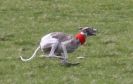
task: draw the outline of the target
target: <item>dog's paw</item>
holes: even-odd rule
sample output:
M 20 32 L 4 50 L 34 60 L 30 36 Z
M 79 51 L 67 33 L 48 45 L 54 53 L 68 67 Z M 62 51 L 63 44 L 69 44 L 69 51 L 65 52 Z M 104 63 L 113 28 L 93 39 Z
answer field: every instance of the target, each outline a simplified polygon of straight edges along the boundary
M 61 62 L 61 64 L 68 67 L 73 66 L 79 65 L 80 63 L 79 62 L 75 63 L 65 62 Z
M 79 57 L 76 58 L 78 59 L 84 59 L 86 57 L 81 56 Z
M 56 56 L 44 56 L 47 58 L 54 58 Z

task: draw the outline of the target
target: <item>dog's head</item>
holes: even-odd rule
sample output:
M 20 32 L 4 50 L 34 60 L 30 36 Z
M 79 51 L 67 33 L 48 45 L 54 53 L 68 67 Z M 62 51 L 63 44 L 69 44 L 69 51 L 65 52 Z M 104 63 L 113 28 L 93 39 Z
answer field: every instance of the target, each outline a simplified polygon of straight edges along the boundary
M 87 27 L 80 27 L 80 31 L 87 35 L 87 36 L 91 36 L 96 35 L 96 29 L 95 28 Z

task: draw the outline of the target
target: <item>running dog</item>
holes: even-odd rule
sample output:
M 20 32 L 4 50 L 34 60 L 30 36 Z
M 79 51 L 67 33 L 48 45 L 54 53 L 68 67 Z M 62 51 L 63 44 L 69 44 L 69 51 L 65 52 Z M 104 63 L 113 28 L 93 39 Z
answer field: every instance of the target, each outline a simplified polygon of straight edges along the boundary
M 86 40 L 87 37 L 90 36 L 96 35 L 96 29 L 89 27 L 81 27 L 80 30 L 81 31 L 74 36 L 66 34 L 62 32 L 53 32 L 46 35 L 41 38 L 40 44 L 34 52 L 32 56 L 30 58 L 26 59 L 24 59 L 21 55 L 20 57 L 22 61 L 28 61 L 35 57 L 38 50 L 41 49 L 41 50 L 44 54 L 48 54 L 47 58 L 48 57 L 60 57 L 62 61 L 60 61 L 64 64 L 68 64 L 69 63 L 68 60 L 68 53 L 71 53 L 75 51 L 75 48 L 76 50 L 79 46 L 84 44 Z

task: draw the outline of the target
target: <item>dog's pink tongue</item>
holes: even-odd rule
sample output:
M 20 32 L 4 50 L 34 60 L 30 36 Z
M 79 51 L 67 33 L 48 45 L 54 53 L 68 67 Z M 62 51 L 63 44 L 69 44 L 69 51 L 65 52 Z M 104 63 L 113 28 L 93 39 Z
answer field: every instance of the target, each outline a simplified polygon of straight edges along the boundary
M 80 33 L 79 33 L 75 35 L 75 38 L 79 40 L 81 44 L 81 45 L 85 43 L 86 39 L 86 36 L 84 34 Z

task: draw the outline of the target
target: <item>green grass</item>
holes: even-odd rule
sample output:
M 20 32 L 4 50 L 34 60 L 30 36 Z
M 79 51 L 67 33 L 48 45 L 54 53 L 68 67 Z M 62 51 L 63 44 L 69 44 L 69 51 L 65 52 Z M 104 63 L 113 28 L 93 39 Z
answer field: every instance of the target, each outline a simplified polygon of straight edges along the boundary
M 133 32 L 133 0 L 0 0 L 0 84 L 133 84 L 133 38 L 132 40 Z M 97 36 L 88 38 L 86 44 L 82 46 L 72 54 L 69 54 L 69 61 L 78 61 L 82 64 L 72 67 L 67 67 L 59 65 L 59 60 L 54 59 L 40 58 L 38 57 L 43 53 L 39 52 L 37 57 L 29 62 L 23 63 L 19 58 L 20 55 L 27 56 L 29 57 L 37 46 L 39 41 L 42 36 L 50 32 L 57 31 L 65 32 L 69 34 L 75 34 L 80 26 L 92 26 L 98 29 Z M 78 56 L 83 56 L 86 58 L 81 60 L 75 59 Z

